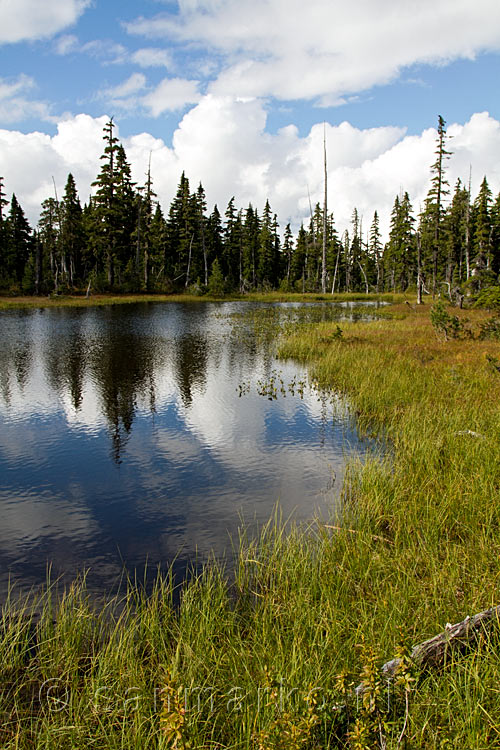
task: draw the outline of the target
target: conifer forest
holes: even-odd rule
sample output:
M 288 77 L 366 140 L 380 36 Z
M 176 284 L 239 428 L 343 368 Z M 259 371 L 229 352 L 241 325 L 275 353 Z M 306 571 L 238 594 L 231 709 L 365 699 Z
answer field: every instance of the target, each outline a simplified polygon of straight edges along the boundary
M 467 176 L 450 186 L 447 176 L 447 164 L 452 155 L 443 118 L 439 116 L 434 161 L 429 170 L 429 192 L 418 215 L 408 193 L 403 190 L 394 199 L 387 242 L 382 241 L 377 210 L 368 222 L 353 206 L 350 228 L 341 233 L 336 229 L 334 206 L 331 212 L 326 202 L 312 206 L 310 218 L 294 235 L 289 223 L 282 230 L 268 200 L 264 207 L 238 207 L 232 197 L 223 212 L 216 206 L 207 214 L 207 199 L 202 183 L 195 188 L 183 172 L 169 209 L 158 204 L 150 167 L 143 185 L 133 183 L 125 149 L 115 136 L 112 118 L 105 126 L 100 171 L 92 185 L 92 197 L 82 207 L 73 175 L 69 173 L 62 197 L 47 197 L 42 203 L 37 227 L 31 227 L 15 194 L 8 201 L 8 186 L 0 177 L 0 291 L 4 294 L 42 295 L 77 292 L 181 292 L 221 294 L 278 289 L 284 292 L 394 292 L 417 288 L 417 293 L 444 294 L 455 302 L 495 283 L 500 271 L 500 193 L 495 198 L 484 176 L 477 195 L 472 195 Z

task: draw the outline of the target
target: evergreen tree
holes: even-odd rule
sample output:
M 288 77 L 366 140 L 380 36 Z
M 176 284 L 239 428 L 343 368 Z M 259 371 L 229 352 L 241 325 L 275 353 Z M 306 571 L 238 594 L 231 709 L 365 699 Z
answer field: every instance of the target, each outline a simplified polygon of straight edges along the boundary
M 6 239 L 5 216 L 5 208 L 8 204 L 4 190 L 3 177 L 0 177 L 0 282 L 2 278 L 5 259 L 6 245 L 7 237 Z
M 414 218 L 412 214 L 412 208 L 408 193 L 405 193 L 402 198 L 396 197 L 391 217 L 391 222 L 389 238 L 384 254 L 384 263 L 386 279 L 390 283 L 390 287 L 393 291 L 397 289 L 405 291 L 412 282 L 415 276 L 415 245 L 413 231 Z
M 257 212 L 250 203 L 245 212 L 245 218 L 243 224 L 243 235 L 242 239 L 243 245 L 242 251 L 243 259 L 243 277 L 241 287 L 242 291 L 257 287 L 257 268 L 259 253 L 259 248 L 260 220 Z
M 206 223 L 206 233 L 205 238 L 206 242 L 207 262 L 208 267 L 211 268 L 214 260 L 221 257 L 223 245 L 222 232 L 222 222 L 220 213 L 216 204 Z
M 259 236 L 258 274 L 258 283 L 264 287 L 271 287 L 275 284 L 277 277 L 278 260 L 279 244 L 277 240 L 277 226 L 276 217 L 272 215 L 271 208 L 267 199 L 265 206 L 261 222 Z
M 39 230 L 38 235 L 38 240 L 42 243 L 43 255 L 48 265 L 46 271 L 46 277 L 50 279 L 53 285 L 54 291 L 58 291 L 61 269 L 60 270 L 58 247 L 60 226 L 59 228 L 59 213 L 55 199 L 51 197 L 42 202 L 42 209 L 38 225 Z
M 359 212 L 354 208 L 351 221 L 352 231 L 350 246 L 346 250 L 346 291 L 359 291 L 361 287 L 362 270 L 360 266 L 360 262 L 362 250 L 362 244 Z
M 309 239 L 308 234 L 302 223 L 298 232 L 297 239 L 291 261 L 290 276 L 291 283 L 300 291 L 305 292 L 306 276 L 306 262 Z
M 436 159 L 431 168 L 431 187 L 427 199 L 427 210 L 431 213 L 434 232 L 432 248 L 432 293 L 434 298 L 437 289 L 438 275 L 438 265 L 442 258 L 443 249 L 442 236 L 443 232 L 442 221 L 444 211 L 443 206 L 443 199 L 449 192 L 449 184 L 445 175 L 445 163 L 452 153 L 446 149 L 447 134 L 445 121 L 440 114 L 438 120 L 437 138 L 435 151 Z
M 100 158 L 103 162 L 99 176 L 92 184 L 97 190 L 92 203 L 93 211 L 92 233 L 91 238 L 98 268 L 105 263 L 108 283 L 112 288 L 115 282 L 115 272 L 117 241 L 119 237 L 119 228 L 117 198 L 118 183 L 122 176 L 119 177 L 117 169 L 118 140 L 114 135 L 114 126 L 112 117 L 103 129 L 105 145 L 104 152 Z
M 135 204 L 136 226 L 131 238 L 135 245 L 135 253 L 133 263 L 131 257 L 128 262 L 128 276 L 135 279 L 136 288 L 150 289 L 151 240 L 151 231 L 154 209 L 153 198 L 157 196 L 152 187 L 151 168 L 151 158 L 146 175 L 146 182 L 144 186 L 137 189 L 135 195 Z M 130 272 L 133 265 L 133 273 Z
M 445 281 L 449 284 L 459 283 L 467 278 L 466 246 L 467 240 L 467 225 L 469 213 L 469 192 L 463 188 L 460 178 L 458 179 L 454 190 L 452 201 L 444 219 L 445 229 L 446 262 Z
M 60 215 L 61 221 L 59 243 L 62 265 L 67 277 L 68 282 L 72 287 L 77 277 L 81 278 L 82 267 L 81 262 L 81 257 L 85 241 L 82 216 L 82 209 L 78 196 L 74 179 L 71 172 L 68 176 L 61 205 Z
M 230 288 L 241 287 L 242 281 L 242 226 L 241 215 L 236 209 L 234 195 L 229 202 L 225 214 L 226 221 L 224 229 L 223 250 L 223 254 L 221 260 L 222 271 Z
M 200 260 L 202 264 L 203 282 L 206 287 L 208 283 L 208 268 L 207 229 L 207 218 L 205 214 L 207 207 L 205 191 L 200 181 L 196 194 L 196 202 L 198 230 L 201 251 Z
M 167 244 L 167 225 L 159 203 L 157 203 L 149 228 L 148 235 L 148 289 L 153 284 L 157 285 L 165 275 L 165 255 Z
M 188 179 L 183 171 L 176 194 L 171 204 L 167 224 L 168 239 L 167 244 L 167 261 L 166 266 L 168 274 L 173 278 L 174 283 L 182 280 L 184 286 L 188 285 L 189 281 L 190 261 L 194 241 L 196 234 L 196 207 L 191 198 Z
M 224 276 L 218 258 L 215 258 L 212 264 L 211 270 L 208 283 L 208 289 L 210 294 L 214 296 L 223 296 L 225 291 L 225 285 Z
M 500 272 L 500 192 L 496 198 L 491 210 L 491 215 L 492 259 L 492 269 L 494 273 L 498 275 Z
M 22 290 L 25 268 L 32 246 L 31 228 L 26 218 L 23 210 L 14 193 L 11 200 L 10 209 L 6 221 L 6 241 L 4 257 L 4 272 L 5 276 L 10 283 L 17 284 Z
M 375 283 L 376 293 L 380 292 L 383 287 L 383 270 L 382 255 L 383 247 L 380 233 L 378 212 L 375 210 L 369 236 L 368 251 L 375 269 Z
M 473 245 L 475 257 L 475 265 L 477 269 L 490 269 L 492 264 L 492 256 L 493 252 L 492 241 L 492 229 L 491 212 L 492 194 L 487 181 L 486 177 L 484 177 L 477 197 L 474 202 L 473 211 Z
M 285 269 L 285 277 L 287 285 L 291 284 L 290 283 L 291 263 L 292 262 L 293 250 L 294 247 L 292 230 L 289 222 L 286 226 L 284 234 L 283 251 L 284 256 L 286 264 Z

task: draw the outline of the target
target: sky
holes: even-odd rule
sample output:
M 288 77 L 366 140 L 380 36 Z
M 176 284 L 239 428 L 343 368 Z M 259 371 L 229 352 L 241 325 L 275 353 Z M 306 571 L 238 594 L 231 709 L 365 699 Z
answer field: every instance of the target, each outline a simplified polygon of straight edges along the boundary
M 193 190 L 203 182 L 210 210 L 216 202 L 222 214 L 233 195 L 238 206 L 263 208 L 267 197 L 283 229 L 290 220 L 294 229 L 309 218 L 310 202 L 323 201 L 323 137 L 327 146 L 329 205 L 340 233 L 348 226 L 355 206 L 367 231 L 377 209 L 385 235 L 395 196 L 406 190 L 417 214 L 428 190 L 439 114 L 446 120 L 451 156 L 446 168 L 449 183 L 471 181 L 473 198 L 485 174 L 495 195 L 500 191 L 500 2 L 494 0 L 353 0 L 126 0 L 0 0 L 0 171 L 8 198 L 14 191 L 33 226 L 37 224 L 41 200 L 62 193 L 69 171 L 74 175 L 82 202 L 87 201 L 100 168 L 103 125 L 113 116 L 136 182 L 143 185 L 150 156 L 154 189 L 166 211 L 184 170 Z

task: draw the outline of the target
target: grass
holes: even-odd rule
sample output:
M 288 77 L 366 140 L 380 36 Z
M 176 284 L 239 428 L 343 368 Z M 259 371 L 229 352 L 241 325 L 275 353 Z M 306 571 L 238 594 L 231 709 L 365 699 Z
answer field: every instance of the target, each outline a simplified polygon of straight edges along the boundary
M 340 338 L 334 322 L 307 325 L 281 342 L 280 354 L 308 362 L 313 377 L 326 387 L 349 393 L 361 430 L 382 436 L 390 447 L 386 459 L 350 464 L 342 498 L 342 529 L 329 529 L 317 521 L 299 529 L 276 516 L 255 542 L 242 537 L 235 584 L 228 586 L 223 571 L 213 564 L 185 585 L 175 608 L 171 577 L 159 578 L 150 597 L 133 585 L 124 598 L 96 611 L 81 580 L 61 599 L 49 587 L 23 606 L 7 602 L 0 627 L 1 704 L 0 741 L 1 748 L 303 748 L 487 748 L 500 746 L 500 643 L 498 630 L 483 635 L 471 650 L 451 657 L 442 670 L 417 675 L 401 674 L 388 702 L 377 666 L 407 647 L 442 631 L 445 625 L 500 602 L 500 406 L 500 374 L 486 357 L 500 357 L 500 343 L 466 339 L 438 341 L 429 320 L 429 306 L 413 311 L 401 304 L 393 318 L 364 323 L 343 323 Z M 361 703 L 351 691 L 361 676 L 371 687 Z M 480 312 L 462 312 L 476 329 L 486 316 Z
M 403 295 L 393 294 L 377 294 L 345 293 L 332 295 L 271 292 L 263 293 L 255 292 L 243 295 L 231 294 L 219 298 L 207 295 L 203 296 L 188 294 L 94 294 L 87 298 L 83 295 L 24 296 L 0 296 L 0 309 L 19 308 L 86 307 L 109 305 L 129 304 L 141 302 L 154 302 L 158 303 L 173 302 L 204 302 L 242 300 L 261 302 L 281 302 L 362 301 L 375 300 L 393 302 L 402 300 Z

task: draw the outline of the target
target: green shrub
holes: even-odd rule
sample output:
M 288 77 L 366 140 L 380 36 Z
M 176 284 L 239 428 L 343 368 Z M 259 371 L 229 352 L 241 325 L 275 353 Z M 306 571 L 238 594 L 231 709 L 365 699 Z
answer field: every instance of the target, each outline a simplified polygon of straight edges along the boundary
M 208 282 L 208 290 L 210 295 L 219 297 L 224 295 L 225 291 L 225 282 L 224 277 L 218 260 L 216 257 L 212 265 L 211 271 Z
M 463 325 L 457 316 L 449 314 L 443 301 L 440 299 L 431 309 L 430 316 L 433 327 L 438 337 L 442 336 L 446 341 L 450 338 L 459 338 L 461 333 L 465 331 Z
M 477 308 L 483 308 L 493 310 L 500 310 L 500 286 L 491 286 L 480 292 L 474 305 Z
M 489 339 L 500 340 L 500 318 L 495 316 L 480 324 L 480 328 L 479 339 Z

